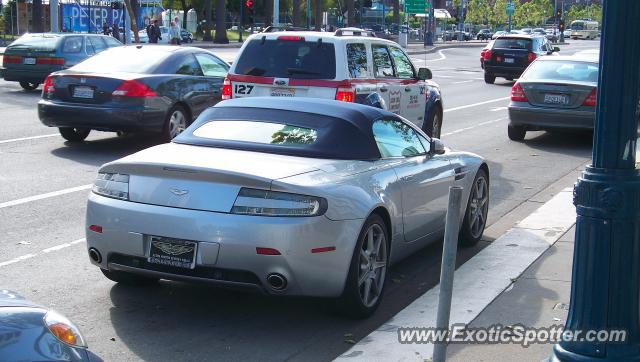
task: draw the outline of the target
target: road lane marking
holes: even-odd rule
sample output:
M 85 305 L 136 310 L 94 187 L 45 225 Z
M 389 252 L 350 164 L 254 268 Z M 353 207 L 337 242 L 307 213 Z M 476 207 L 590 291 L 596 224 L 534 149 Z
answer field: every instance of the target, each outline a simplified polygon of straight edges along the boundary
M 494 112 L 505 110 L 506 110 L 509 108 L 505 106 L 506 107 L 495 107 L 489 110 L 489 111 Z
M 80 191 L 92 189 L 93 184 L 89 184 L 66 189 L 56 191 L 28 197 L 0 203 L 0 209 L 19 205 L 31 202 L 58 196 Z
M 9 260 L 4 262 L 0 262 L 0 267 L 2 267 L 17 263 L 25 260 L 30 259 L 39 255 L 46 254 L 66 248 L 86 241 L 85 237 L 68 243 L 65 243 L 44 249 L 39 252 L 35 254 L 26 254 Z
M 482 105 L 501 101 L 508 100 L 511 98 L 509 97 L 501 97 L 503 98 L 499 98 L 481 102 L 466 105 L 447 109 L 444 110 L 443 113 L 446 113 L 464 109 L 478 106 Z
M 472 80 L 463 80 L 465 81 L 460 81 L 454 82 L 451 84 L 459 84 L 470 83 L 474 81 Z
M 479 123 L 473 126 L 463 128 L 450 132 L 442 134 L 441 136 L 447 136 L 459 133 L 473 129 L 482 126 L 498 122 L 503 120 L 507 118 L 503 117 L 501 118 L 489 121 Z
M 440 58 L 436 59 L 425 59 L 425 62 L 431 62 L 445 60 L 446 58 L 446 57 L 443 52 L 443 50 L 439 50 L 438 53 L 440 56 Z
M 58 135 L 60 134 L 56 133 L 55 134 L 51 134 L 35 136 L 26 137 L 11 139 L 4 140 L 0 140 L 0 144 L 10 143 L 28 140 L 32 140 L 36 139 L 47 138 L 55 136 L 60 136 Z

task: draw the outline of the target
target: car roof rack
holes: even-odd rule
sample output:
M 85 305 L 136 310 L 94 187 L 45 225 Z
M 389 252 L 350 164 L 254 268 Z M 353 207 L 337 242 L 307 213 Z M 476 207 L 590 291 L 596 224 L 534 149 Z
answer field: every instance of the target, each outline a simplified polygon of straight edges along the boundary
M 301 27 L 285 26 L 275 26 L 271 25 L 262 30 L 262 33 L 266 33 L 284 31 L 312 31 L 314 30 L 309 30 L 305 28 Z
M 375 33 L 372 31 L 354 27 L 349 27 L 345 28 L 341 28 L 336 30 L 334 34 L 336 36 L 361 36 L 376 37 Z

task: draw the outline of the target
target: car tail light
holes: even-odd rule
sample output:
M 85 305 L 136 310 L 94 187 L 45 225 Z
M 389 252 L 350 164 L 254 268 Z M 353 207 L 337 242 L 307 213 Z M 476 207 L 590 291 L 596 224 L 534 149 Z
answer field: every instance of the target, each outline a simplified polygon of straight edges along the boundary
M 222 88 L 222 94 L 221 99 L 223 100 L 227 100 L 232 98 L 232 87 L 231 83 L 229 79 L 225 77 Z
M 597 102 L 597 87 L 594 87 L 581 105 L 586 106 L 595 107 Z
M 531 52 L 529 52 L 527 56 L 527 61 L 530 63 L 534 61 L 537 57 L 537 55 L 535 53 Z
M 492 51 L 488 49 L 481 53 L 484 60 L 489 61 L 491 60 L 492 56 Z
M 122 83 L 114 90 L 112 94 L 113 96 L 134 97 L 154 97 L 158 95 L 150 88 L 146 85 L 139 81 L 135 80 L 127 80 Z
M 347 102 L 354 102 L 355 100 L 355 89 L 353 88 L 338 88 L 336 92 L 335 99 L 335 100 Z
M 313 196 L 257 189 L 246 188 L 242 187 L 231 209 L 231 213 L 236 214 L 263 216 L 280 216 L 284 217 L 289 216 L 293 217 L 310 216 L 319 216 L 324 214 L 327 209 L 327 203 L 325 199 Z
M 42 65 L 59 65 L 64 66 L 65 62 L 64 58 L 46 57 L 41 57 L 37 58 L 36 63 Z
M 4 55 L 3 58 L 3 66 L 5 66 L 7 64 L 19 64 L 22 62 L 22 58 L 21 56 L 13 55 Z
M 288 41 L 305 41 L 305 38 L 301 36 L 284 35 L 278 37 L 277 40 Z
M 54 77 L 50 75 L 48 75 L 43 84 L 42 93 L 43 98 L 44 96 L 55 92 L 54 83 Z
M 100 172 L 97 177 L 91 190 L 96 194 L 107 197 L 124 200 L 128 200 L 129 194 L 129 175 L 114 173 L 104 173 Z
M 526 102 L 529 100 L 528 99 L 523 89 L 519 83 L 517 83 L 512 87 L 511 94 L 511 101 L 520 102 Z

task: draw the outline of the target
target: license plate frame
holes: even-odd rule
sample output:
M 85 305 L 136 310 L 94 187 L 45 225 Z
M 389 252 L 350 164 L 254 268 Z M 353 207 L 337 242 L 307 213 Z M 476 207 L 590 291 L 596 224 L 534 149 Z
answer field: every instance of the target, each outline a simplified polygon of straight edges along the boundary
M 23 64 L 26 65 L 35 65 L 36 63 L 36 58 L 34 57 L 24 57 L 23 60 Z
M 188 270 L 195 269 L 198 243 L 193 241 L 156 236 L 150 236 L 149 249 L 147 258 L 147 262 L 151 264 Z M 187 254 L 186 258 L 181 255 Z
M 292 88 L 281 88 L 277 87 L 275 88 L 271 88 L 270 92 L 270 96 L 275 97 L 295 97 L 296 91 L 296 89 Z
M 77 86 L 73 87 L 72 95 L 74 98 L 87 99 L 93 99 L 95 94 L 94 90 L 92 87 L 86 86 Z
M 570 103 L 569 96 L 565 94 L 549 93 L 545 93 L 544 96 L 544 100 L 543 100 L 545 104 L 560 105 L 567 105 Z

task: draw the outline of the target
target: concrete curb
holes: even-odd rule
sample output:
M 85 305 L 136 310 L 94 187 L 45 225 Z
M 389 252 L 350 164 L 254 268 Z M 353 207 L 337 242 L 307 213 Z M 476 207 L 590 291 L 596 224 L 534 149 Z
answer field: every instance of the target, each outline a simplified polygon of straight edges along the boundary
M 489 43 L 469 43 L 467 44 L 449 44 L 437 45 L 425 50 L 405 50 L 408 55 L 414 55 L 427 54 L 436 52 L 440 50 L 455 48 L 471 48 L 484 47 Z
M 565 188 L 530 215 L 456 270 L 454 280 L 454 288 L 450 324 L 464 323 L 469 324 L 498 296 L 506 289 L 541 255 L 575 224 L 576 214 L 572 201 L 572 188 Z M 439 284 L 431 289 L 336 359 L 336 361 L 426 361 L 432 358 L 433 344 L 401 344 L 398 340 L 399 327 L 435 327 L 435 323 L 439 290 Z

